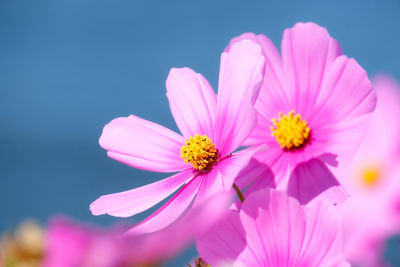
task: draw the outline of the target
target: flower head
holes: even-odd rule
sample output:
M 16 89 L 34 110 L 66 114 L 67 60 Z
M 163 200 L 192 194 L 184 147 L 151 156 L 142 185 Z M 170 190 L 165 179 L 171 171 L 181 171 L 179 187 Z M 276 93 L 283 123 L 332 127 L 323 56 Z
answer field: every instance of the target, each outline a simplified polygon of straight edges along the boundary
M 195 204 L 221 191 L 230 190 L 237 174 L 248 162 L 255 150 L 232 154 L 242 144 L 256 124 L 256 113 L 254 104 L 260 88 L 264 71 L 265 61 L 259 45 L 249 40 L 244 40 L 234 45 L 229 52 L 224 52 L 221 57 L 218 97 L 205 78 L 201 75 L 188 68 L 172 69 L 167 79 L 167 93 L 172 113 L 182 135 L 178 134 L 152 122 L 144 120 L 132 115 L 126 118 L 117 118 L 106 125 L 100 138 L 100 145 L 108 151 L 108 156 L 131 166 L 151 171 L 166 172 L 179 172 L 169 178 L 125 192 L 102 196 L 90 205 L 90 209 L 94 215 L 107 214 L 124 217 L 131 216 L 148 209 L 163 200 L 179 188 L 182 187 L 167 203 L 131 231 L 138 232 L 147 232 L 156 231 L 168 225 L 188 209 L 193 200 Z
M 327 30 L 313 23 L 298 23 L 292 28 L 285 30 L 282 42 L 281 54 L 266 36 L 247 33 L 232 40 L 226 51 L 230 50 L 235 43 L 244 39 L 253 40 L 262 46 L 266 62 L 265 73 L 262 88 L 256 103 L 258 114 L 257 126 L 246 141 L 247 146 L 265 144 L 269 147 L 268 151 L 257 153 L 256 158 L 270 166 L 275 175 L 278 188 L 287 189 L 289 194 L 297 198 L 302 204 L 306 204 L 318 195 L 329 198 L 332 202 L 340 202 L 347 196 L 326 165 L 336 166 L 350 160 L 354 154 L 364 134 L 376 102 L 376 97 L 366 73 L 355 60 L 342 55 L 339 44 L 329 34 Z
M 201 257 L 212 266 L 233 266 L 237 267 L 252 266 L 264 266 L 268 267 L 283 266 L 310 267 L 325 266 L 349 266 L 344 259 L 342 248 L 342 239 L 340 229 L 340 220 L 335 211 L 333 206 L 327 203 L 318 202 L 308 207 L 301 206 L 297 200 L 286 195 L 286 193 L 269 189 L 264 189 L 250 193 L 247 197 L 239 211 L 231 210 L 225 220 L 221 220 L 213 230 L 204 235 L 197 240 L 197 248 Z
M 381 75 L 373 79 L 374 88 L 378 97 L 377 106 L 365 137 L 351 165 L 338 168 L 334 171 L 337 177 L 341 177 L 344 185 L 350 194 L 349 199 L 339 206 L 343 215 L 343 222 L 345 253 L 349 261 L 360 266 L 376 266 L 380 263 L 386 239 L 400 230 L 400 199 L 399 195 L 400 185 L 400 168 L 398 164 L 400 160 L 400 86 L 390 77 Z

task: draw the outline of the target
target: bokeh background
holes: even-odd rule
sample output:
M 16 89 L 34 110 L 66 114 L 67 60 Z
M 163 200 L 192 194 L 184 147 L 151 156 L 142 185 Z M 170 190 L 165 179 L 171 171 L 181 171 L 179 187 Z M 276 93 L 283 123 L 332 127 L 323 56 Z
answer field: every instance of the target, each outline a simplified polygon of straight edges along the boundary
M 204 75 L 216 89 L 218 78 L 220 54 L 231 38 L 247 31 L 267 34 L 279 47 L 283 30 L 300 21 L 313 21 L 327 28 L 331 35 L 339 41 L 345 54 L 356 59 L 367 71 L 372 78 L 374 74 L 385 72 L 400 80 L 400 0 L 374 1 L 370 0 L 354 1 L 345 0 L 315 1 L 249 1 L 237 0 L 177 1 L 39 0 L 0 0 L 0 214 L 0 232 L 14 227 L 26 218 L 33 218 L 44 224 L 53 214 L 65 214 L 78 220 L 107 225 L 122 219 L 105 216 L 93 217 L 88 208 L 90 203 L 101 195 L 129 189 L 158 180 L 166 175 L 137 170 L 107 158 L 105 152 L 98 146 L 98 139 L 105 124 L 116 117 L 134 114 L 176 130 L 165 94 L 165 80 L 171 67 L 190 67 Z M 398 238 L 391 240 L 385 254 L 394 263 L 400 266 Z M 191 259 L 195 252 L 193 247 L 177 259 L 170 262 L 165 266 L 182 266 Z M 134 222 L 144 218 L 145 214 L 124 221 Z

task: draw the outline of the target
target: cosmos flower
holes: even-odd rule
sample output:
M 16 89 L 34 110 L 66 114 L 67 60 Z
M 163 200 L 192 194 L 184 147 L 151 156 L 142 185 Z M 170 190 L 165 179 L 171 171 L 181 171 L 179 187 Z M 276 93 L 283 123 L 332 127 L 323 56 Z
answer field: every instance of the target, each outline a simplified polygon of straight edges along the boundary
M 263 266 L 267 267 L 284 266 L 304 267 L 349 266 L 343 258 L 342 238 L 340 230 L 340 219 L 333 206 L 325 202 L 313 203 L 310 207 L 302 206 L 296 199 L 287 196 L 285 192 L 268 189 L 263 189 L 251 193 L 244 202 L 240 210 L 230 210 L 225 220 L 221 220 L 213 230 L 197 239 L 197 248 L 201 258 L 214 267 L 225 266 L 243 267 L 250 266 Z
M 209 199 L 214 204 L 209 206 L 209 202 L 202 202 L 172 224 L 157 232 L 142 234 L 124 234 L 126 227 L 115 227 L 108 229 L 103 229 L 90 225 L 86 225 L 64 218 L 53 218 L 47 231 L 46 238 L 46 251 L 43 266 L 46 267 L 117 267 L 140 266 L 161 266 L 162 262 L 174 256 L 192 243 L 197 235 L 202 235 L 208 231 L 211 227 L 224 218 L 226 209 L 227 202 L 230 198 L 225 194 L 217 194 Z
M 133 116 L 115 119 L 106 125 L 100 138 L 100 145 L 108 151 L 108 156 L 131 166 L 151 171 L 164 172 L 180 172 L 170 177 L 148 185 L 124 192 L 102 196 L 91 204 L 90 209 L 94 215 L 107 214 L 115 216 L 126 217 L 134 215 L 150 208 L 160 202 L 182 186 L 180 190 L 163 206 L 134 228 L 133 232 L 149 232 L 158 230 L 170 224 L 186 210 L 197 195 L 195 202 L 204 200 L 218 192 L 231 189 L 235 178 L 242 168 L 247 165 L 255 149 L 232 154 L 242 144 L 256 124 L 256 113 L 254 106 L 261 84 L 265 65 L 260 46 L 252 41 L 245 40 L 232 46 L 229 52 L 224 52 L 221 56 L 218 97 L 204 77 L 188 68 L 172 69 L 167 79 L 167 94 L 173 116 L 183 136 L 149 121 Z
M 400 87 L 392 78 L 385 76 L 377 76 L 372 82 L 378 98 L 377 106 L 373 115 L 371 124 L 361 145 L 351 165 L 333 170 L 337 177 L 341 177 L 341 181 L 350 194 L 349 199 L 338 207 L 343 211 L 343 226 L 345 245 L 345 254 L 347 259 L 358 266 L 381 266 L 381 259 L 386 240 L 392 235 L 400 231 L 400 168 L 399 164 L 400 160 Z
M 340 47 L 336 40 L 331 38 L 327 30 L 313 23 L 297 23 L 293 28 L 285 30 L 282 41 L 281 56 L 273 44 L 266 36 L 247 33 L 232 40 L 226 51 L 229 51 L 236 42 L 245 39 L 253 40 L 262 46 L 266 62 L 263 85 L 256 103 L 258 114 L 257 126 L 246 141 L 246 145 L 268 144 L 269 149 L 256 155 L 257 159 L 268 164 L 275 175 L 278 188 L 287 190 L 290 195 L 296 197 L 302 204 L 306 204 L 316 196 L 324 197 L 334 202 L 345 200 L 346 194 L 326 165 L 336 165 L 350 161 L 362 139 L 376 103 L 376 97 L 366 73 L 355 60 L 342 55 Z

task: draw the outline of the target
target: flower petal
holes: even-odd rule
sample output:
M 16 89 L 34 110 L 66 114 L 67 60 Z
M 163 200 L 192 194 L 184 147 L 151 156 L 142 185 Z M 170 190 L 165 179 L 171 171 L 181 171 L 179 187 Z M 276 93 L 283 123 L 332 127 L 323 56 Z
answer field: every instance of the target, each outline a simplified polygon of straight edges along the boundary
M 325 202 L 320 202 L 306 210 L 307 223 L 306 226 L 306 232 L 303 244 L 301 257 L 299 260 L 298 266 L 348 266 L 344 258 L 343 253 L 342 233 L 340 229 L 341 222 L 337 213 L 333 206 Z
M 375 109 L 376 103 L 376 96 L 373 91 L 372 86 L 365 71 L 354 59 L 350 59 L 345 56 L 339 56 L 326 73 L 318 98 L 315 102 L 315 108 L 313 117 L 309 122 L 313 128 L 318 128 L 322 125 L 337 123 L 346 120 L 353 119 L 371 112 Z
M 316 143 L 326 151 L 338 155 L 339 165 L 351 161 L 366 132 L 374 109 L 376 104 L 376 96 L 366 73 L 353 59 L 349 59 L 344 56 L 340 56 L 332 65 L 327 73 L 321 88 L 321 92 L 317 101 L 313 117 L 309 122 L 313 137 Z
M 193 177 L 191 170 L 185 170 L 168 178 L 140 187 L 126 191 L 102 196 L 96 200 L 90 205 L 90 209 L 93 215 L 98 215 L 107 214 L 120 217 L 129 217 L 146 210 L 152 207 L 170 195 L 186 182 Z
M 101 147 L 109 151 L 108 155 L 112 158 L 134 167 L 147 170 L 161 172 L 174 172 L 182 170 L 188 167 L 180 157 L 180 150 L 185 141 L 183 137 L 164 127 L 154 123 L 132 115 L 131 116 L 118 118 L 113 120 L 105 126 L 99 141 Z
M 286 88 L 282 88 L 287 91 L 286 95 L 290 97 L 291 109 L 294 109 L 296 113 L 300 113 L 302 117 L 308 119 L 314 110 L 313 105 L 318 97 L 323 79 L 327 70 L 334 60 L 342 53 L 339 45 L 335 39 L 331 38 L 326 29 L 310 22 L 308 23 L 297 23 L 293 28 L 285 30 L 282 41 L 282 53 L 283 69 L 285 74 Z M 286 109 L 281 112 L 288 112 Z
M 236 43 L 242 40 L 247 39 L 259 44 L 262 48 L 262 52 L 266 62 L 263 84 L 256 102 L 257 111 L 267 118 L 269 124 L 264 124 L 258 121 L 257 120 L 257 125 L 261 127 L 265 126 L 268 130 L 263 133 L 269 132 L 270 125 L 270 120 L 278 115 L 279 112 L 283 112 L 290 111 L 291 108 L 289 104 L 289 99 L 282 70 L 282 62 L 280 54 L 278 50 L 271 40 L 266 36 L 261 34 L 257 35 L 250 33 L 245 33 L 232 39 L 225 51 L 228 51 Z
M 260 190 L 251 194 L 246 200 L 242 206 L 242 210 L 239 215 L 246 230 L 247 247 L 240 256 L 238 260 L 251 257 L 250 253 L 258 256 L 263 264 L 256 266 L 302 266 L 295 264 L 296 260 L 300 253 L 306 228 L 305 223 L 305 216 L 302 208 L 296 200 L 287 196 L 284 192 L 280 191 L 268 190 Z
M 232 185 L 234 181 L 238 176 L 241 171 L 246 167 L 251 159 L 252 159 L 253 155 L 259 151 L 267 149 L 264 145 L 241 150 L 237 152 L 233 155 L 218 163 L 219 164 L 215 167 L 222 173 L 224 188 L 227 190 L 231 189 Z
M 296 168 L 293 171 L 289 179 L 287 191 L 289 196 L 296 198 L 303 206 L 308 203 L 319 195 L 326 200 L 336 204 L 344 201 L 348 196 L 347 194 L 325 164 L 320 160 L 315 158 L 306 162 L 298 164 Z
M 214 122 L 217 102 L 216 95 L 209 83 L 201 74 L 195 72 L 189 68 L 172 68 L 166 82 L 167 92 L 167 96 L 169 100 L 171 110 L 179 129 L 186 139 L 197 134 L 201 135 L 205 134 L 213 140 L 214 136 Z
M 254 128 L 256 121 L 256 112 L 253 105 L 258 94 L 261 84 L 265 65 L 265 61 L 262 55 L 260 46 L 249 40 L 243 40 L 233 45 L 228 53 L 224 52 L 221 56 L 217 110 L 215 144 L 222 156 L 225 156 L 232 152 L 242 144 L 244 140 Z
M 236 185 L 243 194 L 245 199 L 253 192 L 263 189 L 268 188 L 275 188 L 275 181 L 273 173 L 268 165 L 260 162 L 253 157 L 248 164 L 239 174 L 235 180 Z M 238 198 L 231 207 L 232 209 L 239 210 L 242 204 L 242 202 Z M 233 193 L 236 195 L 236 192 Z
M 199 177 L 195 177 L 184 186 L 166 203 L 156 211 L 128 232 L 129 233 L 133 234 L 148 233 L 157 231 L 169 225 L 182 215 L 191 203 L 197 192 L 201 182 L 201 178 L 200 180 Z
M 252 191 L 255 191 L 264 187 L 268 187 L 275 188 L 275 183 L 273 174 L 270 168 L 267 164 L 261 162 L 254 158 L 252 158 L 249 162 L 247 166 L 241 171 L 235 180 L 235 184 L 237 185 L 239 189 L 244 189 L 248 187 L 252 187 L 259 188 Z M 246 190 L 246 194 L 247 192 L 249 190 Z
M 240 220 L 238 212 L 230 210 L 224 218 L 207 233 L 197 238 L 196 243 L 197 249 L 200 256 L 203 259 L 212 266 L 224 266 L 224 264 L 231 264 L 238 256 L 244 248 L 246 244 L 246 239 L 244 230 Z

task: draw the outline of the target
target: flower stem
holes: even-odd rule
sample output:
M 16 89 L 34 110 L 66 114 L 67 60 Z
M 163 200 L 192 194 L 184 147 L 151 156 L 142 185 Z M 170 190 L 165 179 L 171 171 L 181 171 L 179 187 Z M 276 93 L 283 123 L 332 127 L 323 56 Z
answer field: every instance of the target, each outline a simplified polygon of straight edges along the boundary
M 243 203 L 245 199 L 242 193 L 235 183 L 234 182 L 232 186 L 239 198 L 242 203 Z

